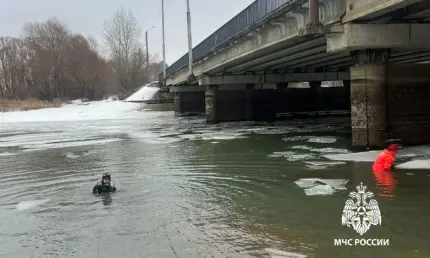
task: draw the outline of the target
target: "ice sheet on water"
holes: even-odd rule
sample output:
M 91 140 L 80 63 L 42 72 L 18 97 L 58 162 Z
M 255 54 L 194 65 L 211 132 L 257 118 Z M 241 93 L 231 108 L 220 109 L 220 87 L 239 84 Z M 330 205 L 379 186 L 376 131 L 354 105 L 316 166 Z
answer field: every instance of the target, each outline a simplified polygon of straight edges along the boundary
M 304 190 L 306 195 L 308 196 L 321 195 L 332 195 L 335 191 L 335 189 L 329 185 L 318 185 L 311 187 Z
M 15 153 L 5 152 L 1 152 L 3 153 L 0 153 L 0 157 L 5 156 L 12 156 L 17 154 Z
M 307 140 L 315 136 L 302 136 L 298 135 L 300 136 L 285 137 L 281 139 L 284 141 L 294 141 Z
M 346 184 L 350 181 L 346 179 L 319 179 L 320 182 L 324 183 L 333 187 L 334 189 L 339 190 L 346 190 Z
M 312 170 L 323 170 L 328 168 L 328 166 L 318 165 L 307 165 L 305 166 Z
M 311 154 L 301 154 L 294 152 L 290 151 L 286 151 L 284 152 L 275 152 L 272 154 L 268 155 L 269 158 L 278 158 L 283 157 L 290 161 L 295 162 L 293 161 L 298 161 L 310 159 L 314 159 L 315 157 L 315 155 Z
M 426 159 L 424 160 L 415 160 L 396 165 L 396 168 L 405 169 L 430 169 L 430 159 Z
M 247 138 L 249 137 L 242 133 L 229 133 L 227 132 L 223 133 L 219 132 L 221 133 L 214 132 L 216 133 L 207 133 L 201 136 L 201 139 L 204 140 L 212 140 L 210 141 L 217 140 L 225 140 L 242 139 Z
M 23 210 L 27 210 L 32 208 L 43 204 L 51 200 L 49 199 L 44 199 L 40 200 L 37 200 L 23 201 L 17 204 L 16 206 L 16 210 L 22 211 Z
M 123 139 L 117 138 L 110 138 L 112 139 L 108 139 L 86 140 L 79 141 L 63 142 L 52 143 L 40 144 L 32 144 L 22 145 L 21 148 L 26 149 L 26 151 L 46 150 L 51 149 L 64 148 L 73 147 L 77 147 L 91 145 L 102 145 L 107 144 L 113 142 L 120 141 Z
M 346 164 L 346 162 L 336 161 L 331 162 L 329 161 L 304 161 L 305 163 L 316 166 L 324 166 L 341 165 Z
M 158 137 L 156 138 L 147 138 L 143 139 L 144 142 L 152 144 L 169 144 L 178 142 L 182 140 L 183 139 L 171 137 Z
M 73 159 L 75 159 L 79 157 L 79 155 L 77 155 L 71 152 L 67 152 L 69 153 L 66 153 L 66 158 Z
M 311 161 L 302 161 L 307 164 L 306 167 L 313 170 L 321 170 L 326 169 L 331 166 L 346 164 L 346 162 L 331 162 Z
M 295 152 L 290 151 L 286 151 L 284 152 L 275 152 L 272 154 L 268 155 L 268 157 L 272 158 L 285 157 L 290 156 L 295 154 Z
M 310 190 L 309 194 L 310 193 L 317 193 L 323 191 L 328 192 L 329 187 L 333 189 L 333 191 L 338 190 L 346 190 L 346 184 L 350 181 L 346 179 L 331 179 L 309 178 L 304 178 L 296 181 L 294 183 L 300 187 L 305 188 L 312 188 L 317 186 L 324 185 L 324 187 L 318 187 L 313 190 Z
M 298 149 L 307 150 L 312 152 L 327 153 L 349 153 L 350 151 L 346 149 L 332 148 L 314 148 L 309 146 L 303 145 L 297 145 L 290 148 L 294 149 Z
M 300 187 L 305 188 L 310 187 L 315 185 L 317 180 L 319 179 L 315 178 L 303 178 L 305 179 L 301 179 L 294 182 L 294 183 Z
M 374 161 L 379 151 L 370 151 L 366 152 L 353 153 L 343 154 L 335 154 L 323 155 L 323 157 L 324 157 L 331 160 L 342 161 L 346 161 L 365 162 L 370 162 Z
M 336 154 L 322 155 L 324 157 L 331 160 L 342 161 L 365 162 L 373 162 L 378 154 L 378 153 L 383 150 L 375 151 L 358 152 L 354 153 L 340 154 Z M 425 145 L 423 146 L 405 147 L 399 150 L 397 154 L 397 158 L 406 158 L 422 156 L 430 156 L 430 145 Z M 418 164 L 423 164 L 419 162 Z
M 197 134 L 185 134 L 177 136 L 182 139 L 193 140 L 197 140 L 201 139 L 201 135 Z
M 299 161 L 309 159 L 314 159 L 315 157 L 314 155 L 310 154 L 295 154 L 288 156 L 285 158 L 289 161 Z
M 308 141 L 308 142 L 317 143 L 334 143 L 338 140 L 334 137 L 318 137 L 314 138 L 310 138 Z

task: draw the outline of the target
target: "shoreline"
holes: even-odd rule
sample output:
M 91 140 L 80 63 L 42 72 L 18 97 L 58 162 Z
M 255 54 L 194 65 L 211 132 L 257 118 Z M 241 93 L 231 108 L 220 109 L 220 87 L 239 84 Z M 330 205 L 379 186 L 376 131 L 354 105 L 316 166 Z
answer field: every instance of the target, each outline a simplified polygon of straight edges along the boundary
M 63 105 L 67 102 L 58 100 L 52 101 L 45 101 L 34 99 L 30 99 L 26 100 L 0 100 L 0 113 L 12 112 L 21 111 L 26 111 L 42 109 L 49 108 L 58 108 L 63 106 Z

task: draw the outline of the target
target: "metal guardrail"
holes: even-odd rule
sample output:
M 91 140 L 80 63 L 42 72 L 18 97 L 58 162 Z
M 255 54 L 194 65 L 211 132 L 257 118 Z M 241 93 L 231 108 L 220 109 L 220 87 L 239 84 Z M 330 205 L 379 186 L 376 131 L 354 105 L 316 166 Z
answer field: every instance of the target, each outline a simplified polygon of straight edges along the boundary
M 249 27 L 257 23 L 267 16 L 289 3 L 296 1 L 297 0 L 257 0 L 229 21 L 208 37 L 196 46 L 193 49 L 193 61 L 198 59 L 203 56 L 215 47 L 227 41 L 231 38 L 247 29 Z M 166 69 L 166 78 L 181 68 L 188 66 L 188 51 L 186 54 Z M 162 78 L 162 74 L 161 72 L 160 78 Z

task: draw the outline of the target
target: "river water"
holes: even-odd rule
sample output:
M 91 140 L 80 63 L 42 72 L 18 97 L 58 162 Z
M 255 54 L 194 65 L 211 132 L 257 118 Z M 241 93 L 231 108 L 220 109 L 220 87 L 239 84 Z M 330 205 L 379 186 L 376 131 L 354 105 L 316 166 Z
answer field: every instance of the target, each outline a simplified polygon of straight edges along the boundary
M 337 162 L 326 159 L 322 155 L 349 153 L 349 118 L 341 118 L 300 120 L 272 123 L 225 123 L 217 125 L 205 125 L 204 118 L 175 117 L 172 112 L 142 111 L 107 119 L 102 118 L 30 122 L 3 122 L 0 128 L 0 245 L 0 257 L 268 257 L 430 257 L 430 178 L 428 170 L 402 171 L 375 177 L 368 162 Z M 371 227 L 363 236 L 341 224 L 342 212 L 349 193 L 361 182 L 375 194 L 382 216 L 382 224 Z M 294 182 L 303 178 L 348 179 L 346 190 L 339 190 L 327 195 L 309 195 Z M 96 196 L 91 193 L 92 187 L 106 171 L 111 174 L 119 191 L 109 195 Z M 334 239 L 389 239 L 389 246 L 334 246 Z

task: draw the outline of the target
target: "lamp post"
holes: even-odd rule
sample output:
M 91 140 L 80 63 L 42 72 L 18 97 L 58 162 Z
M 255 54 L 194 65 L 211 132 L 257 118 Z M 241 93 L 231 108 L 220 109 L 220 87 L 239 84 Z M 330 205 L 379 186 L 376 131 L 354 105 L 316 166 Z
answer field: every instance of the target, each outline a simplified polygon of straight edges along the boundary
M 189 0 L 186 0 L 187 8 L 187 26 L 188 38 L 189 62 L 189 73 L 188 77 L 189 81 L 193 80 L 194 79 L 193 70 L 193 62 L 192 43 L 191 22 L 190 5 Z
M 166 86 L 166 70 L 165 53 L 165 35 L 164 18 L 164 0 L 161 0 L 162 6 L 162 39 L 163 43 L 162 44 L 163 51 L 163 86 Z
M 151 81 L 150 76 L 150 69 L 149 54 L 148 37 L 148 31 L 156 27 L 154 26 L 145 31 L 146 48 L 146 61 L 147 65 L 146 70 L 147 70 L 147 74 L 148 84 Z

